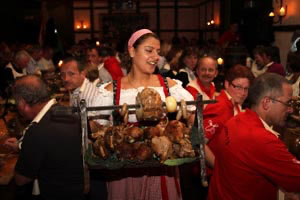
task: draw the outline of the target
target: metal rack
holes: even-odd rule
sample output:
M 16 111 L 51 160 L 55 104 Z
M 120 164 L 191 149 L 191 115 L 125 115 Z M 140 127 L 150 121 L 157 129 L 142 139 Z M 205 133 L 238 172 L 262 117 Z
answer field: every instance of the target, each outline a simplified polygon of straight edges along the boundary
M 89 107 L 86 106 L 86 102 L 83 98 L 79 103 L 79 107 L 77 108 L 80 114 L 81 119 L 82 131 L 82 144 L 83 160 L 84 174 L 85 186 L 85 190 L 89 190 L 89 175 L 88 171 L 89 167 L 86 161 L 84 154 L 88 149 L 88 117 L 87 112 L 91 111 L 110 110 L 117 110 L 122 109 L 122 106 L 116 105 L 111 106 Z M 203 101 L 201 95 L 198 95 L 196 101 L 186 101 L 186 105 L 196 105 L 196 119 L 193 126 L 197 127 L 197 131 L 200 139 L 199 150 L 199 157 L 201 169 L 201 181 L 203 186 L 207 187 L 208 185 L 206 174 L 205 155 L 204 147 L 205 145 L 205 135 L 203 127 L 203 117 L 202 113 L 204 104 L 208 104 L 215 103 L 215 100 L 211 100 Z M 137 104 L 127 105 L 128 108 L 138 108 L 141 106 Z M 164 102 L 162 106 L 167 106 Z M 179 106 L 180 104 L 178 101 L 177 103 Z

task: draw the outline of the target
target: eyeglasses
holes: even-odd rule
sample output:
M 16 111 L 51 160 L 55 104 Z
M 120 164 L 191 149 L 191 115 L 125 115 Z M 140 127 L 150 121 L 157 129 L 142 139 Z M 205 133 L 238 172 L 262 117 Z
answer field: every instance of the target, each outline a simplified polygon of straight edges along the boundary
M 232 85 L 234 89 L 236 89 L 240 91 L 244 91 L 248 92 L 249 88 L 248 87 L 244 87 L 237 85 L 236 85 L 231 82 L 230 84 Z
M 292 107 L 293 105 L 293 104 L 292 100 L 287 101 L 289 102 L 284 102 L 280 100 L 270 97 L 267 97 L 273 101 L 278 102 L 286 106 L 287 107 Z

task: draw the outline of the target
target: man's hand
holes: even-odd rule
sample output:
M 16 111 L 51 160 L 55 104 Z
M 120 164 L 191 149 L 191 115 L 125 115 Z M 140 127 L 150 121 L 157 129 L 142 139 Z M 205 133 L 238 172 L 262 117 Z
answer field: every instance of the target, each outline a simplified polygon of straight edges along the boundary
M 19 150 L 18 140 L 14 137 L 12 138 L 5 139 L 7 140 L 4 142 L 4 145 L 8 146 L 7 147 L 12 149 L 13 151 L 18 152 Z

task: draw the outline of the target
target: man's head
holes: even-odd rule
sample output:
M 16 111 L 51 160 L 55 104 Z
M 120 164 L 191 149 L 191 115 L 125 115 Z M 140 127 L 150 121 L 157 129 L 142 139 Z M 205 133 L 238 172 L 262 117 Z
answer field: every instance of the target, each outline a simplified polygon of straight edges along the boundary
M 291 84 L 283 77 L 279 75 L 272 73 L 266 73 L 261 75 L 254 80 L 249 90 L 249 102 L 252 109 L 258 113 L 258 114 L 268 125 L 283 126 L 288 115 L 293 112 L 293 110 L 290 104 L 292 97 L 293 90 Z
M 72 91 L 79 87 L 83 84 L 85 77 L 86 74 L 84 69 L 84 65 L 80 60 L 73 57 L 72 57 L 65 59 L 63 62 L 63 64 L 60 69 L 61 77 L 63 81 L 65 89 Z
M 244 100 L 247 98 L 248 94 L 248 90 L 252 81 L 254 77 L 252 73 L 249 68 L 246 67 L 238 64 L 230 68 L 226 74 L 225 79 L 225 88 L 226 90 L 233 99 L 234 103 L 241 104 L 243 104 Z
M 35 45 L 31 46 L 28 50 L 28 52 L 35 61 L 38 61 L 42 58 L 43 52 L 42 48 L 38 45 Z
M 272 51 L 270 47 L 258 46 L 253 50 L 253 53 L 256 63 L 259 67 L 262 67 L 266 65 L 272 61 Z
M 87 49 L 87 58 L 86 58 L 88 63 L 91 65 L 93 65 L 97 66 L 101 63 L 101 59 L 99 55 L 98 48 L 99 47 L 94 46 Z
M 29 76 L 24 76 L 16 80 L 16 81 L 13 88 L 13 94 L 16 101 L 16 103 L 18 110 L 22 116 L 23 116 L 28 120 L 32 120 L 40 110 L 43 105 L 50 99 L 50 94 L 47 85 L 38 77 L 34 75 L 27 75 Z
M 15 63 L 17 68 L 20 69 L 26 69 L 24 68 L 28 67 L 28 65 L 30 60 L 30 56 L 25 50 L 21 50 L 17 52 L 14 57 L 14 63 Z
M 215 58 L 209 56 L 205 56 L 205 57 L 200 58 L 197 64 L 196 73 L 200 81 L 205 85 L 209 85 L 217 75 L 218 73 L 217 66 L 217 62 Z

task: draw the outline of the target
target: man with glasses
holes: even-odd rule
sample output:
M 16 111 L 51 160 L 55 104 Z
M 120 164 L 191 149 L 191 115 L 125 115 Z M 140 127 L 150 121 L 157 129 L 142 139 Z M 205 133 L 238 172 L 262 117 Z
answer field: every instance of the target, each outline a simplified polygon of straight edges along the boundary
M 271 73 L 265 73 L 254 80 L 249 90 L 249 101 L 251 108 L 231 119 L 227 122 L 217 139 L 217 147 L 215 150 L 215 164 L 209 190 L 208 200 L 223 199 L 237 199 L 242 200 L 251 199 L 262 199 L 277 200 L 278 189 L 290 192 L 300 192 L 300 161 L 295 158 L 288 150 L 284 143 L 278 138 L 279 134 L 271 128 L 274 126 L 284 126 L 288 115 L 294 111 L 291 106 L 292 92 L 292 87 L 288 81 L 283 77 L 277 74 Z M 285 193 L 290 196 L 293 193 Z
M 60 69 L 61 77 L 63 81 L 64 87 L 64 88 L 70 92 L 70 106 L 77 106 L 78 100 L 85 99 L 87 106 L 90 106 L 94 100 L 98 93 L 98 91 L 97 87 L 86 78 L 86 73 L 84 64 L 79 60 L 77 58 L 71 57 L 70 58 L 66 58 L 63 62 L 63 64 Z

